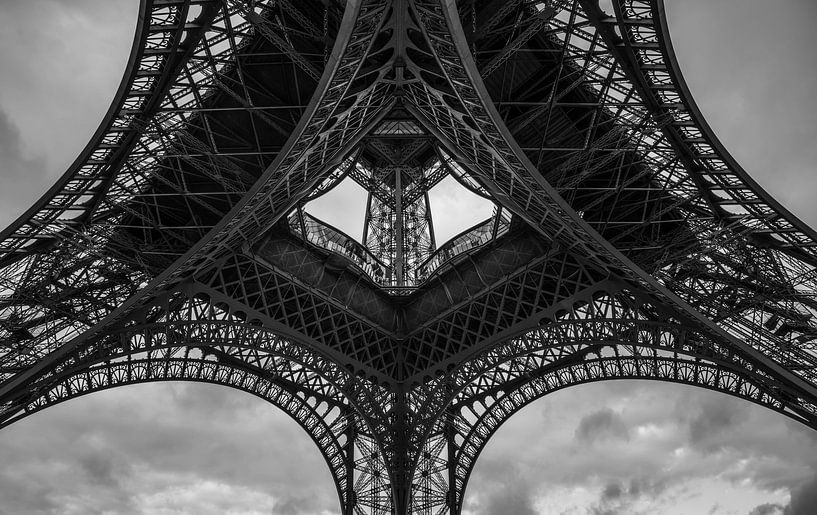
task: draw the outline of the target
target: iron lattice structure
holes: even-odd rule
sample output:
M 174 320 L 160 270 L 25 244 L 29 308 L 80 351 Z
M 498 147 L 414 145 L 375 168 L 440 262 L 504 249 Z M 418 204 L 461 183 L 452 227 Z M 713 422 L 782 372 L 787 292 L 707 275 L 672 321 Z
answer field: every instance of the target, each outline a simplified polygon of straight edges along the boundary
M 163 380 L 205 381 L 242 389 L 272 402 L 298 422 L 320 448 L 335 480 L 343 514 L 460 513 L 468 477 L 487 440 L 517 409 L 554 390 L 591 381 L 637 377 L 695 385 L 738 396 L 817 428 L 817 302 L 817 235 L 764 192 L 725 151 L 701 116 L 679 73 L 660 0 L 613 0 L 613 12 L 604 12 L 594 0 L 143 0 L 131 58 L 112 107 L 81 156 L 40 201 L 0 235 L 0 420 L 3 426 L 64 400 L 115 386 Z M 448 175 L 497 206 L 493 216 L 447 243 L 435 242 L 428 190 Z M 368 191 L 365 238 L 357 242 L 302 208 L 348 176 Z

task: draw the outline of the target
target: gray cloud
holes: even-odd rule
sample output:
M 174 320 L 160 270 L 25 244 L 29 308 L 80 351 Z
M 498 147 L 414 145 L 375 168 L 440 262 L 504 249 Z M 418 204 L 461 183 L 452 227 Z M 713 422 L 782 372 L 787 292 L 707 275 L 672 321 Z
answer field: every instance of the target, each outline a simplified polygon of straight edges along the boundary
M 643 477 L 636 477 L 626 481 L 614 480 L 606 484 L 601 491 L 597 502 L 590 507 L 590 512 L 596 515 L 603 515 L 619 513 L 634 513 L 637 502 L 645 498 L 651 500 L 658 500 L 667 489 L 666 481 Z
M 588 443 L 594 443 L 598 441 L 611 440 L 625 440 L 629 439 L 629 431 L 624 421 L 620 415 L 611 409 L 605 407 L 604 409 L 588 414 L 581 419 L 575 432 L 577 441 Z
M 730 445 L 729 430 L 747 418 L 746 406 L 725 395 L 716 395 L 708 398 L 700 405 L 692 407 L 686 415 L 689 417 L 688 424 L 689 440 L 692 447 L 702 450 L 710 450 L 715 447 Z
M 105 487 L 119 488 L 122 481 L 127 479 L 130 474 L 130 469 L 126 463 L 117 461 L 111 449 L 98 449 L 84 455 L 79 458 L 79 463 L 81 471 L 87 475 L 87 479 L 89 483 Z
M 483 506 L 488 491 L 511 473 L 506 463 L 512 463 L 528 480 L 537 506 L 546 513 L 596 510 L 601 513 L 706 513 L 719 503 L 716 513 L 732 512 L 747 513 L 761 504 L 788 504 L 788 491 L 812 477 L 817 469 L 812 456 L 817 456 L 813 431 L 764 408 L 714 392 L 670 383 L 619 382 L 585 385 L 554 393 L 527 407 L 504 424 L 478 460 L 465 500 L 474 499 L 472 507 Z M 727 413 L 708 426 L 701 420 L 724 404 L 728 404 Z
M 0 473 L 0 489 L 3 493 L 3 501 L 0 507 L 0 515 L 14 515 L 22 513 L 36 514 L 53 513 L 61 506 L 50 495 L 51 491 L 48 486 L 42 484 L 40 477 L 26 474 L 22 475 L 19 470 L 13 470 L 5 467 Z
M 783 513 L 785 508 L 782 505 L 774 503 L 765 503 L 754 508 L 748 515 L 779 515 Z
M 485 505 L 485 509 L 479 513 L 490 514 L 502 513 L 508 515 L 536 515 L 538 513 L 533 505 L 528 485 L 521 483 L 509 483 L 491 495 Z
M 337 509 L 337 498 L 328 468 L 313 443 L 300 427 L 264 401 L 239 391 L 211 385 L 163 383 L 125 387 L 69 401 L 21 421 L 1 431 L 0 450 L 4 463 L 15 463 L 14 468 L 0 467 L 0 491 L 4 492 L 4 506 L 11 513 L 46 512 L 56 507 L 78 507 L 76 513 L 152 513 L 169 508 L 191 513 L 249 512 L 267 506 L 285 514 L 334 513 Z M 5 492 L 16 492 L 7 503 Z
M 792 490 L 790 505 L 785 510 L 785 515 L 812 515 L 817 512 L 817 473 L 813 478 Z
M 320 500 L 312 496 L 299 496 L 297 497 L 285 497 L 274 504 L 274 513 L 282 515 L 309 515 L 321 512 L 327 506 L 322 506 Z
M 486 473 L 483 481 L 478 480 L 475 486 L 478 493 L 474 496 L 466 497 L 466 510 L 477 515 L 490 515 L 500 513 L 510 515 L 535 515 L 539 512 L 534 507 L 534 492 L 532 486 L 536 480 L 516 463 L 509 460 L 490 460 L 486 465 Z
M 0 109 L 0 176 L 5 184 L 14 184 L 13 188 L 0 188 L 0 222 L 5 221 L 4 226 L 24 211 L 35 197 L 38 191 L 46 188 L 46 161 L 44 156 L 31 157 L 27 155 L 23 148 L 20 132 L 5 110 Z

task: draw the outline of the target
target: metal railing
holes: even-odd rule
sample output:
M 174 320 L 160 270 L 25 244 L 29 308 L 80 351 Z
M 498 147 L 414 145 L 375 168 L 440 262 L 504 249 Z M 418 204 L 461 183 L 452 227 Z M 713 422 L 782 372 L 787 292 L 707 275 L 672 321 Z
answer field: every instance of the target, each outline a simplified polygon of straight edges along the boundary
M 401 286 L 397 284 L 397 278 L 392 266 L 381 261 L 363 245 L 341 231 L 301 210 L 297 209 L 288 216 L 288 223 L 291 231 L 310 243 L 348 259 L 353 265 L 368 276 L 391 295 L 405 295 L 410 293 L 425 281 L 445 263 L 458 256 L 481 246 L 507 233 L 510 227 L 511 215 L 506 209 L 495 208 L 493 216 L 467 229 L 441 246 L 416 268 L 413 274 L 408 274 L 405 278 L 408 284 Z
M 423 282 L 435 272 L 441 265 L 459 255 L 483 245 L 508 232 L 510 225 L 510 214 L 507 209 L 495 208 L 493 216 L 467 229 L 441 246 L 417 268 L 417 284 Z
M 384 286 L 396 286 L 396 279 L 391 267 L 378 259 L 364 246 L 341 231 L 301 210 L 295 210 L 288 218 L 289 226 L 292 232 L 300 236 L 310 243 L 345 257 L 354 265 L 370 277 L 377 283 Z

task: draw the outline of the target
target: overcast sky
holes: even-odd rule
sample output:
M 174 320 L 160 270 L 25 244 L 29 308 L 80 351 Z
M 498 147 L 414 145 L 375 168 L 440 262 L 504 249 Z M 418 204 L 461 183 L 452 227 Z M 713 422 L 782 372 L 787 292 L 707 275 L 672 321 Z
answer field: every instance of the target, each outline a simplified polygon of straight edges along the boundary
M 501 428 L 479 460 L 466 497 L 468 514 L 538 514 L 689 513 L 772 515 L 817 513 L 817 434 L 785 418 L 740 400 L 689 387 L 647 382 L 610 382 L 567 389 L 531 404 Z M 0 431 L 0 513 L 272 513 L 289 515 L 337 512 L 336 494 L 323 460 L 301 428 L 273 407 L 244 393 L 207 385 L 165 383 L 121 388 L 69 401 Z M 817 4 L 812 0 L 667 0 L 668 17 L 679 61 L 694 96 L 721 140 L 750 174 L 809 224 L 817 226 L 817 137 L 817 34 Z M 0 225 L 4 226 L 33 202 L 73 160 L 94 132 L 114 93 L 127 58 L 136 17 L 136 0 L 0 0 Z

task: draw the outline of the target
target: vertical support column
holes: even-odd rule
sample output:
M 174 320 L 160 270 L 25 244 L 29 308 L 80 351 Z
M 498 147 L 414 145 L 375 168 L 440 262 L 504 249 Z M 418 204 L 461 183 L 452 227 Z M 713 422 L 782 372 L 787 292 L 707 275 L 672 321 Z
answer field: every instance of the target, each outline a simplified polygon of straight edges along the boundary
M 347 479 L 346 488 L 344 495 L 343 515 L 354 515 L 357 502 L 357 496 L 355 492 L 355 440 L 357 435 L 356 420 L 354 413 L 349 413 L 347 425 L 345 432 L 346 437 L 345 450 L 345 466 Z
M 454 415 L 449 409 L 445 416 L 444 434 L 446 442 L 447 452 L 447 468 L 448 490 L 446 497 L 446 502 L 448 506 L 450 515 L 460 515 L 461 501 L 457 487 L 456 470 L 457 463 L 456 460 L 456 447 L 455 436 L 456 434 L 454 422 Z
M 428 253 L 433 253 L 436 249 L 436 239 L 434 230 L 433 221 L 431 210 L 431 206 L 428 194 L 428 191 L 425 191 L 423 195 L 426 208 L 425 216 L 427 224 L 430 241 L 430 252 Z
M 395 204 L 395 226 L 394 230 L 395 236 L 394 240 L 395 248 L 395 262 L 397 286 L 405 286 L 405 279 L 404 275 L 405 269 L 404 263 L 405 259 L 404 252 L 404 237 L 403 233 L 404 229 L 402 183 L 402 169 L 396 168 L 394 172 L 395 190 L 394 188 Z
M 366 417 L 358 412 L 349 413 L 348 425 L 344 429 L 346 440 L 344 447 L 345 460 L 344 465 L 348 478 L 343 495 L 342 515 L 395 515 L 393 488 L 393 482 L 389 469 L 388 457 L 377 438 L 368 431 L 369 425 L 364 423 Z
M 393 450 L 392 454 L 391 473 L 393 482 L 392 487 L 396 515 L 406 515 L 410 513 L 410 508 L 412 484 L 412 477 L 410 473 L 409 442 L 408 406 L 405 392 L 402 385 L 396 387 L 392 426 Z
M 456 454 L 453 445 L 453 433 L 449 428 L 445 414 L 435 426 L 432 432 L 428 435 L 418 453 L 411 486 L 410 510 L 413 515 L 438 515 L 454 513 L 458 513 L 457 501 L 459 497 L 453 493 L 456 489 L 455 475 L 456 471 L 454 458 Z
M 369 234 L 371 221 L 372 199 L 373 196 L 371 192 L 368 192 L 367 197 L 367 201 L 364 222 L 363 232 L 362 239 L 362 243 L 366 246 L 369 240 Z

